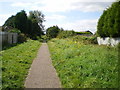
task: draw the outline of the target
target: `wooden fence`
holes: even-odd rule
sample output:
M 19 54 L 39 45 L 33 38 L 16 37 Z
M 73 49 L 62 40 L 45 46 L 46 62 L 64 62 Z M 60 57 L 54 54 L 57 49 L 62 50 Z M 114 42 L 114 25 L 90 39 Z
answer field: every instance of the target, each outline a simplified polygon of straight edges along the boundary
M 3 45 L 4 43 L 9 44 L 17 43 L 18 34 L 16 33 L 3 32 L 0 32 L 0 45 Z

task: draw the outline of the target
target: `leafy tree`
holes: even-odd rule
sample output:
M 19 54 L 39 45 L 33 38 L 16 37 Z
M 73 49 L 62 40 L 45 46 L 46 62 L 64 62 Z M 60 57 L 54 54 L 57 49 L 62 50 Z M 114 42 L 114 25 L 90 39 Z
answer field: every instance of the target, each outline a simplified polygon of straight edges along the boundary
M 17 13 L 15 17 L 15 28 L 19 29 L 20 30 L 22 31 L 20 32 L 27 34 L 27 15 L 23 9 L 22 11 Z
M 35 11 L 30 11 L 29 14 L 30 14 L 29 18 L 33 20 L 37 20 L 36 21 L 42 30 L 44 30 L 44 27 L 42 23 L 45 21 L 44 14 L 41 14 L 43 13 L 37 10 Z
M 44 20 L 44 15 L 39 11 L 30 11 L 30 15 L 28 17 L 25 11 L 23 9 L 22 11 L 17 13 L 15 16 L 11 16 L 11 17 L 7 19 L 4 25 L 4 27 L 7 26 L 9 26 L 13 28 L 19 29 L 21 32 L 22 33 L 26 35 L 32 39 L 36 39 L 38 36 L 41 37 L 41 35 L 45 34 L 43 32 L 44 27 L 42 23 L 46 20 Z
M 30 11 L 29 14 L 28 19 L 29 17 L 28 23 L 29 25 L 27 26 L 31 25 L 31 28 L 28 29 L 30 29 L 29 32 L 30 37 L 33 37 L 31 38 L 36 39 L 36 36 L 42 37 L 40 36 L 44 34 L 43 33 L 44 27 L 42 23 L 46 20 L 44 20 L 44 15 L 39 11 Z
M 6 20 L 4 25 L 2 26 L 10 26 L 14 28 L 15 28 L 15 16 L 11 15 L 13 16 L 10 17 Z
M 114 36 L 112 37 L 118 36 L 116 37 L 120 37 L 120 0 L 117 4 L 116 2 L 116 13 L 115 18 L 116 16 L 114 25 L 113 27 L 115 31 L 114 34 Z
M 57 26 L 51 26 L 53 27 L 49 27 L 46 31 L 47 38 L 48 36 L 51 40 L 51 38 L 56 38 L 58 34 L 60 31 L 59 27 Z
M 110 7 L 106 10 L 104 10 L 104 11 L 100 18 L 98 22 L 97 29 L 97 34 L 102 37 L 119 37 L 120 35 L 120 28 L 119 30 L 120 26 L 120 1 L 116 2 L 115 2 L 110 6 L 112 7 Z
M 105 34 L 103 30 L 104 25 L 105 23 L 104 24 L 105 17 L 107 13 L 107 12 L 108 11 L 104 10 L 103 14 L 99 19 L 97 27 L 97 31 L 98 35 L 103 36 L 101 37 L 105 36 Z

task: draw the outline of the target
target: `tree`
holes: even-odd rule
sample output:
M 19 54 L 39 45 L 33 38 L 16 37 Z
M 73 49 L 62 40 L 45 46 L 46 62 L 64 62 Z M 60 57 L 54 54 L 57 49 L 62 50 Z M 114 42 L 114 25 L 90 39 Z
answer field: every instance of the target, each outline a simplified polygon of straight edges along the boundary
M 44 20 L 44 15 L 39 11 L 30 11 L 30 15 L 28 17 L 25 11 L 23 9 L 20 13 L 19 11 L 15 16 L 11 16 L 11 17 L 7 19 L 4 25 L 4 27 L 7 26 L 9 26 L 13 28 L 19 29 L 21 32 L 22 33 L 23 33 L 32 39 L 36 39 L 38 35 L 39 38 L 40 36 L 44 34 L 43 31 L 44 27 L 42 23 L 46 20 Z
M 45 21 L 44 18 L 44 14 L 43 14 L 39 11 L 30 11 L 29 14 L 28 19 L 29 19 L 28 23 L 29 23 L 28 27 L 31 23 L 31 29 L 30 27 L 29 33 L 30 37 L 34 38 L 35 40 L 37 36 L 41 37 L 41 35 L 45 34 L 43 33 L 44 27 L 42 23 Z
M 44 14 L 41 14 L 43 13 L 37 10 L 35 11 L 30 11 L 29 14 L 30 14 L 29 18 L 35 20 L 36 20 L 36 21 L 42 30 L 44 30 L 44 27 L 42 23 L 45 21 Z
M 102 15 L 99 19 L 97 27 L 97 31 L 98 35 L 102 37 L 105 36 L 105 32 L 104 32 L 103 28 L 105 24 L 105 17 L 107 13 L 107 11 L 105 9 Z
M 115 2 L 110 6 L 112 7 L 110 7 L 106 10 L 104 11 L 100 18 L 98 22 L 97 29 L 97 34 L 102 37 L 119 37 L 120 35 L 120 28 L 119 30 L 120 26 L 120 0 L 119 2 Z
M 14 28 L 15 28 L 15 16 L 12 15 L 12 16 L 8 18 L 5 22 L 3 26 L 10 26 Z
M 20 32 L 27 34 L 27 15 L 25 11 L 23 9 L 22 11 L 17 13 L 15 17 L 15 28 L 19 29 L 20 30 L 22 31 Z
M 48 36 L 51 40 L 51 38 L 56 38 L 58 34 L 60 31 L 59 27 L 57 26 L 51 26 L 53 27 L 49 27 L 46 31 L 47 38 Z

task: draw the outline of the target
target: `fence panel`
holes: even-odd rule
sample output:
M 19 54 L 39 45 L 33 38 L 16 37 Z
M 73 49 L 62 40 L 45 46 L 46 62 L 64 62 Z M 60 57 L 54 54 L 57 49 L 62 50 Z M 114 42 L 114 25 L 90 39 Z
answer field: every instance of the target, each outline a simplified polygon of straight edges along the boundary
M 5 32 L 0 32 L 0 43 L 1 45 L 5 43 L 7 44 L 8 42 L 8 44 L 17 43 L 18 35 L 17 33 L 13 33 Z

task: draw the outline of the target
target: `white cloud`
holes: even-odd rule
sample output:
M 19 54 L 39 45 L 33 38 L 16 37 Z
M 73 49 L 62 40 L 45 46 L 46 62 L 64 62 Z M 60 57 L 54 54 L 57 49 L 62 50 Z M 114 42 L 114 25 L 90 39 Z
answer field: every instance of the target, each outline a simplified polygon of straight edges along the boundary
M 78 2 L 79 1 L 79 2 L 113 2 L 117 0 L 65 0 L 65 1 L 74 1 L 74 2 Z M 47 1 L 50 2 L 50 0 L 19 0 L 19 1 L 21 1 L 21 2 L 37 2 L 37 1 L 41 1 L 42 2 L 42 1 Z M 18 2 L 18 0 L 0 0 L 0 2 Z M 52 2 L 53 0 L 51 0 Z M 54 0 L 55 1 L 55 0 Z M 57 1 L 57 0 L 56 1 Z
M 13 7 L 27 7 L 32 5 L 32 3 L 25 3 L 21 2 L 17 2 L 10 5 Z
M 2 26 L 8 18 L 9 16 L 10 18 L 11 14 L 4 14 L 0 15 L 0 25 Z
M 93 33 L 96 29 L 97 21 L 97 19 L 89 20 L 90 19 L 86 20 L 79 20 L 71 22 L 66 21 L 61 24 L 57 22 L 58 21 L 63 21 L 61 20 L 65 21 L 64 19 L 68 18 L 65 16 L 56 14 L 56 12 L 62 12 L 73 11 L 77 10 L 75 11 L 89 12 L 102 11 L 109 5 L 110 5 L 111 1 L 112 2 L 116 0 L 0 0 L 0 4 L 2 2 L 10 2 L 12 7 L 17 8 L 22 8 L 22 9 L 24 8 L 28 10 L 37 10 L 44 11 L 46 13 L 50 12 L 54 13 L 54 14 L 50 16 L 46 16 L 45 18 L 47 21 L 45 22 L 46 28 L 52 26 L 53 24 L 52 20 L 53 21 L 56 21 L 56 22 L 57 25 L 64 28 L 65 29 L 70 29 L 70 30 L 72 29 L 78 31 L 88 30 L 92 30 Z M 0 25 L 4 24 L 4 21 L 8 19 L 7 18 L 11 16 L 13 14 L 8 15 L 2 14 L 0 16 L 1 17 L 0 20 Z M 27 12 L 28 14 L 28 11 Z
M 57 24 L 58 26 L 65 29 L 66 30 L 74 30 L 79 32 L 80 31 L 84 31 L 89 30 L 94 33 L 96 31 L 97 27 L 97 23 L 98 19 L 88 19 L 86 20 L 79 20 L 72 22 L 64 22 L 61 24 Z M 44 28 L 47 28 L 54 25 L 54 24 L 49 23 L 45 22 L 45 26 L 47 26 Z
M 50 20 L 62 21 L 63 20 L 67 17 L 62 15 L 52 14 L 54 15 L 48 16 L 45 17 L 47 21 Z
M 85 12 L 97 11 L 101 11 L 105 9 L 107 5 L 108 7 L 110 1 L 111 2 L 116 1 L 114 0 L 36 0 L 32 1 L 34 0 L 29 0 L 27 3 L 26 0 L 22 1 L 24 0 L 20 0 L 19 2 L 14 2 L 17 0 L 13 1 L 15 0 L 11 0 L 9 1 L 13 2 L 11 6 L 16 7 L 26 7 L 32 10 L 40 10 L 48 12 L 64 12 L 73 10 L 77 10 Z

